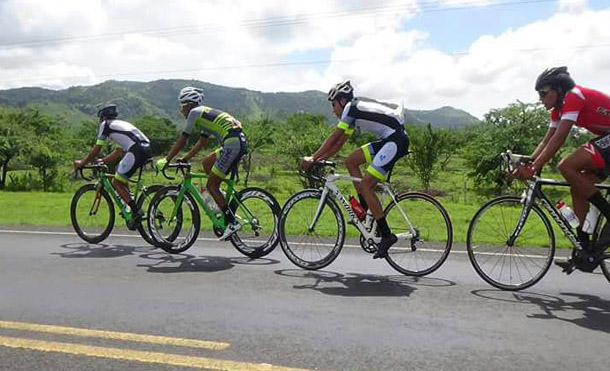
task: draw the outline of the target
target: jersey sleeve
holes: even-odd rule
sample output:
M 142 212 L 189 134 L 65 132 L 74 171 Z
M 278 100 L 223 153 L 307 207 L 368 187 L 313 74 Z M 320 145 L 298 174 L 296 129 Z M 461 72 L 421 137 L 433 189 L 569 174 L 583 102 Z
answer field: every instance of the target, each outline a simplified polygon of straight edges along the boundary
M 577 122 L 580 113 L 584 106 L 585 101 L 580 97 L 573 92 L 569 92 L 566 96 L 564 103 L 561 110 L 561 120 L 567 120 Z
M 550 120 L 549 127 L 552 128 L 556 128 L 559 124 L 559 113 L 557 109 L 553 108 L 551 111 L 550 116 Z
M 183 134 L 187 136 L 189 136 L 192 132 L 196 121 L 199 116 L 200 112 L 199 111 L 195 109 L 191 109 L 187 117 L 185 126 L 183 130 Z
M 338 128 L 343 130 L 348 135 L 352 135 L 355 130 L 355 118 L 352 112 L 352 102 L 348 102 L 345 106 L 340 119 L 337 125 Z
M 106 121 L 103 121 L 100 125 L 97 136 L 96 145 L 103 145 L 105 142 L 107 138 L 106 130 L 105 129 L 106 125 Z

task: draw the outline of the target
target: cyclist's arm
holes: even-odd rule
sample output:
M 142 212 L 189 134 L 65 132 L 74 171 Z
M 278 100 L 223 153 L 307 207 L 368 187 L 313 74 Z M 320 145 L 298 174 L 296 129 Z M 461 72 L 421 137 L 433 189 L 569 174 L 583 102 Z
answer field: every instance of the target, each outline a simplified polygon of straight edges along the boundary
M 325 141 L 321 146 L 312 156 L 314 162 L 325 160 L 335 155 L 342 147 L 349 137 L 345 130 L 341 128 L 337 128 Z
M 568 120 L 561 120 L 556 130 L 550 139 L 545 147 L 540 153 L 534 161 L 532 165 L 534 171 L 538 171 L 553 157 L 564 143 L 570 131 L 572 126 L 575 122 Z
M 535 159 L 537 158 L 547 145 L 550 140 L 553 136 L 557 128 L 553 127 L 549 127 L 544 137 L 535 150 L 531 155 L 532 158 Z
M 197 143 L 193 146 L 190 150 L 183 158 L 184 160 L 188 162 L 194 156 L 202 149 L 205 147 L 208 141 L 209 137 L 205 136 L 201 136 Z
M 107 156 L 101 159 L 102 163 L 109 164 L 114 163 L 123 155 L 123 151 L 121 147 L 116 147 L 114 151 Z
M 101 144 L 97 144 L 92 147 L 92 148 L 90 152 L 84 159 L 80 161 L 80 166 L 84 166 L 91 162 L 94 158 L 96 158 L 101 151 Z
M 181 133 L 179 137 L 174 144 L 171 149 L 169 154 L 166 157 L 167 161 L 169 162 L 179 153 L 186 143 L 188 138 L 188 134 L 182 133 Z

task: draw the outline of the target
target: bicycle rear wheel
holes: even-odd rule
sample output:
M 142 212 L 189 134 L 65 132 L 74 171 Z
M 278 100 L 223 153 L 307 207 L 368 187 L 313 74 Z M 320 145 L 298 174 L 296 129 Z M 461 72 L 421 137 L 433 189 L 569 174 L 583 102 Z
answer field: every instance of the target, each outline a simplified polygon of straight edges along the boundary
M 281 212 L 279 224 L 280 243 L 285 254 L 292 263 L 304 269 L 313 270 L 325 267 L 335 260 L 343 247 L 345 236 L 345 223 L 342 213 L 334 200 L 327 198 L 324 204 L 314 229 L 310 229 L 323 192 L 319 190 L 308 189 L 296 193 L 288 199 Z
M 239 252 L 251 258 L 259 258 L 268 254 L 273 251 L 279 242 L 278 223 L 280 211 L 280 206 L 276 199 L 268 192 L 263 189 L 254 187 L 250 187 L 242 190 L 235 195 L 240 202 L 233 202 L 231 208 L 235 214 L 236 219 L 240 222 L 241 228 L 230 237 L 230 241 Z
M 534 203 L 521 231 L 514 242 L 510 243 L 509 239 L 520 220 L 523 208 L 520 197 L 504 196 L 490 201 L 481 207 L 476 213 L 471 221 L 468 231 L 466 245 L 470 261 L 478 274 L 487 282 L 493 286 L 505 290 L 520 290 L 531 286 L 538 282 L 547 272 L 553 260 L 555 249 L 555 239 L 551 224 L 540 208 Z
M 94 184 L 86 184 L 76 191 L 71 202 L 70 213 L 72 225 L 78 236 L 87 242 L 92 243 L 99 243 L 106 239 L 113 229 L 115 220 L 115 210 L 112 200 L 105 190 Z
M 193 197 L 186 192 L 179 206 L 175 218 L 170 218 L 176 205 L 177 197 L 180 191 L 180 186 L 168 186 L 157 192 L 150 203 L 147 215 L 149 231 L 154 245 L 161 248 L 168 253 L 179 253 L 185 251 L 193 245 L 198 237 L 200 226 L 200 215 L 198 207 Z
M 411 276 L 423 276 L 431 273 L 438 269 L 445 261 L 451 249 L 453 233 L 451 220 L 445 209 L 437 200 L 426 194 L 413 192 L 400 194 L 396 196 L 397 203 L 392 202 L 385 208 L 385 216 L 392 233 L 397 235 L 398 241 L 390 248 L 386 259 L 392 267 L 403 274 Z M 413 236 L 410 224 L 416 232 Z

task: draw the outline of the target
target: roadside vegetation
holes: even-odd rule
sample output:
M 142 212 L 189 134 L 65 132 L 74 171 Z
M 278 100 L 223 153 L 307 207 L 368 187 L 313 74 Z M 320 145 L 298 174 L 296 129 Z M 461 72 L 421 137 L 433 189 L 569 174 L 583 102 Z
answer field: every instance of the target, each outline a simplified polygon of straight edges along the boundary
M 517 102 L 505 108 L 491 110 L 481 123 L 457 129 L 439 129 L 429 125 L 421 126 L 408 125 L 411 154 L 397 164 L 391 181 L 397 191 L 413 190 L 427 192 L 438 198 L 448 210 L 453 221 L 456 242 L 464 242 L 469 220 L 480 205 L 495 195 L 521 193 L 522 183 L 509 181 L 499 170 L 499 152 L 509 149 L 516 153 L 531 153 L 547 129 L 548 113 L 538 105 Z M 0 108 L 0 225 L 69 226 L 69 205 L 74 191 L 84 183 L 73 179 L 72 160 L 84 157 L 94 143 L 98 124 L 92 120 L 73 126 L 34 110 Z M 241 185 L 260 186 L 272 192 L 282 204 L 292 194 L 306 185 L 298 176 L 297 165 L 299 157 L 311 154 L 335 128 L 324 116 L 298 113 L 279 123 L 268 117 L 242 118 L 249 141 L 249 154 L 244 158 L 240 171 Z M 151 139 L 155 157 L 166 154 L 179 133 L 179 127 L 168 119 L 148 116 L 130 120 Z M 560 178 L 555 169 L 559 159 L 590 138 L 576 131 L 559 154 L 545 170 L 545 176 Z M 371 140 L 370 136 L 355 134 L 341 152 L 336 160 L 340 164 L 345 156 L 359 146 Z M 169 183 L 148 168 L 144 176 L 145 183 Z M 557 200 L 570 200 L 569 193 L 566 189 L 548 192 Z M 354 192 L 351 183 L 344 183 L 347 194 Z M 344 166 L 339 166 L 339 171 L 345 171 Z M 352 234 L 356 229 L 347 228 Z M 199 162 L 200 156 L 193 162 Z

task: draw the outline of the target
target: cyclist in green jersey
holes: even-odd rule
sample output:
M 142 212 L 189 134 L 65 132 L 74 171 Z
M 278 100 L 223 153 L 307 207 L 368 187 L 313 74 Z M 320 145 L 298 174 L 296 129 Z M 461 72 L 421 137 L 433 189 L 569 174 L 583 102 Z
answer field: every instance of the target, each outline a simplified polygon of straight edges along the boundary
M 238 165 L 239 161 L 247 151 L 247 141 L 242 129 L 242 124 L 229 114 L 219 110 L 201 105 L 204 98 L 202 89 L 191 87 L 184 87 L 179 94 L 179 99 L 186 122 L 184 129 L 167 156 L 157 161 L 157 169 L 163 169 L 180 151 L 184 146 L 195 125 L 199 124 L 202 128 L 198 142 L 194 145 L 182 159 L 188 161 L 206 146 L 211 135 L 223 146 L 204 157 L 202 164 L 205 171 L 209 176 L 206 186 L 209 192 L 218 206 L 224 213 L 225 222 L 227 226 L 224 233 L 219 239 L 224 240 L 242 227 L 227 206 L 225 198 L 220 189 L 220 184 Z

